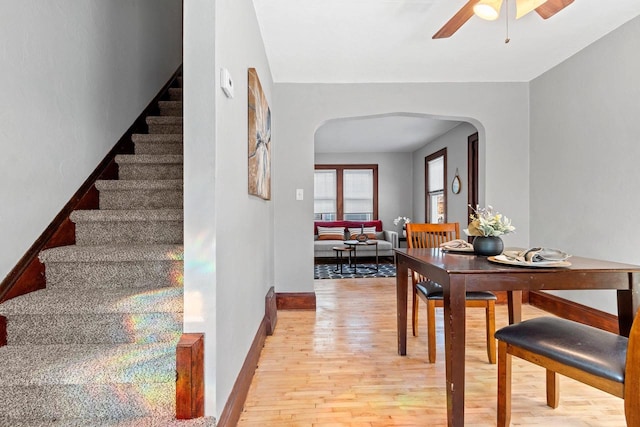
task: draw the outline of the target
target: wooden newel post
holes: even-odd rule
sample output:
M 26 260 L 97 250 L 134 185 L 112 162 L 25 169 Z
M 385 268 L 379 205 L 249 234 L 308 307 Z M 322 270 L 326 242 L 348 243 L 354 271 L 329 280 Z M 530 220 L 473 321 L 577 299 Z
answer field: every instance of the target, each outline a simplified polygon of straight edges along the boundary
M 176 419 L 190 419 L 204 417 L 204 334 L 200 333 L 185 333 L 181 337 L 177 345 L 176 352 Z

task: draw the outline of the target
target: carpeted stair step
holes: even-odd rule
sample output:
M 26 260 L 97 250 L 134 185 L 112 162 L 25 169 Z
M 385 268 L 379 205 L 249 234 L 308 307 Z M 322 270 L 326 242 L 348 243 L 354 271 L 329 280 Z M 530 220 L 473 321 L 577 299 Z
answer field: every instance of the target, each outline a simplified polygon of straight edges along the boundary
M 132 134 L 132 140 L 135 145 L 135 154 L 174 154 L 183 155 L 183 134 Z
M 115 159 L 119 169 L 119 179 L 124 180 L 159 180 L 168 179 L 170 180 L 183 178 L 183 155 L 163 155 L 137 154 L 135 155 L 117 155 Z
M 169 100 L 183 100 L 183 91 L 181 81 L 180 82 L 180 86 L 182 87 L 176 88 L 169 88 L 168 92 L 169 98 Z
M 182 329 L 183 295 L 182 288 L 176 287 L 167 288 L 126 288 L 112 289 L 100 288 L 91 290 L 81 289 L 44 289 L 14 298 L 0 305 L 0 315 L 6 317 L 7 337 L 7 345 L 42 344 L 105 344 L 128 343 L 149 343 L 167 341 L 176 342 L 180 337 Z
M 161 244 L 178 244 L 183 242 L 183 209 L 141 209 L 139 210 L 77 210 L 71 213 L 70 220 L 75 223 L 76 239 L 76 245 L 97 245 L 118 243 L 123 244 L 138 244 L 142 243 Z
M 179 116 L 150 116 L 146 118 L 147 126 L 150 134 L 183 134 L 183 117 Z
M 98 180 L 95 184 L 100 196 L 99 199 L 100 209 L 110 210 L 117 209 L 148 209 L 171 208 L 182 208 L 183 202 L 183 180 Z
M 72 245 L 47 249 L 39 254 L 40 261 L 45 264 L 48 289 L 59 288 L 93 289 L 100 288 L 151 287 L 182 286 L 184 250 L 182 245 L 117 245 L 83 246 Z
M 125 418 L 154 416 L 173 418 L 175 413 L 175 341 L 149 344 L 57 345 L 9 345 L 0 348 L 0 406 L 0 416 L 11 419 L 33 418 L 53 421 L 62 418 Z M 90 420 L 86 425 L 94 425 Z
M 7 339 L 8 345 L 43 344 L 76 344 L 99 343 L 113 344 L 122 343 L 152 343 L 178 340 L 182 333 L 183 313 L 106 313 L 92 314 L 80 313 L 78 314 L 56 314 L 54 318 L 49 314 L 28 314 L 7 316 L 6 325 L 7 334 L 16 339 Z
M 167 101 L 159 101 L 158 104 L 160 111 L 160 116 L 183 116 L 183 102 L 176 100 L 171 100 Z
M 216 427 L 216 421 L 214 417 L 203 417 L 190 420 L 176 420 L 175 418 L 163 417 L 141 417 L 122 419 L 95 418 L 91 419 L 71 418 L 44 421 L 36 419 L 13 419 L 4 417 L 0 414 L 0 426 L 21 427 L 122 427 Z

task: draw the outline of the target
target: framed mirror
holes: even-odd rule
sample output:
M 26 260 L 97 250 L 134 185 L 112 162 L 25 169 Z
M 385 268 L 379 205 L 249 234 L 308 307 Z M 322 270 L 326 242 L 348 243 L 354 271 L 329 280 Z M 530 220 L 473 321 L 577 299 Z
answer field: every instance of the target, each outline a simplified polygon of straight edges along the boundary
M 452 183 L 452 190 L 454 194 L 459 194 L 461 190 L 461 181 L 458 172 L 457 168 L 456 170 L 456 173 Z

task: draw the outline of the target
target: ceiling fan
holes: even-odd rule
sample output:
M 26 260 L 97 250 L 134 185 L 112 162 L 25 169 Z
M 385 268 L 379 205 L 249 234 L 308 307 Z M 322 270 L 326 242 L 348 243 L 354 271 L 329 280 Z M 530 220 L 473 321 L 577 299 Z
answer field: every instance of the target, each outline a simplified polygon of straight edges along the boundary
M 447 38 L 451 36 L 475 14 L 484 19 L 490 20 L 494 20 L 498 17 L 503 0 L 469 0 L 437 33 L 433 35 L 432 39 Z M 516 18 L 519 18 L 534 10 L 544 19 L 551 17 L 575 1 L 573 0 L 516 0 Z

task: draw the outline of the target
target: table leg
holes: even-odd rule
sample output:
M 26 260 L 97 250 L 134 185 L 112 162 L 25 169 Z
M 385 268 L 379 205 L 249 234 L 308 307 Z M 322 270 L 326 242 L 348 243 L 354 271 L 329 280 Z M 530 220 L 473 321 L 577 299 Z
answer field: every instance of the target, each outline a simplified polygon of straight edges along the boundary
M 640 274 L 636 273 L 629 273 L 629 290 L 617 290 L 617 297 L 618 318 L 619 328 L 619 333 L 624 336 L 628 337 L 629 336 L 634 317 L 639 307 L 640 301 Z
M 509 324 L 512 324 L 521 322 L 522 314 L 522 290 L 516 290 L 507 292 L 508 310 Z
M 399 261 L 399 257 L 396 256 L 396 279 L 397 301 L 397 326 L 398 348 L 398 354 L 402 356 L 406 356 L 407 330 L 407 321 L 408 271 L 407 265 Z
M 334 249 L 336 258 L 336 265 L 334 269 L 334 272 L 338 272 L 341 274 L 343 273 L 342 266 L 342 252 L 339 250 Z
M 464 277 L 449 276 L 449 285 L 443 284 L 444 302 L 445 355 L 446 363 L 446 377 L 447 411 L 448 427 L 464 427 L 465 362 L 465 338 L 466 316 L 466 286 Z

